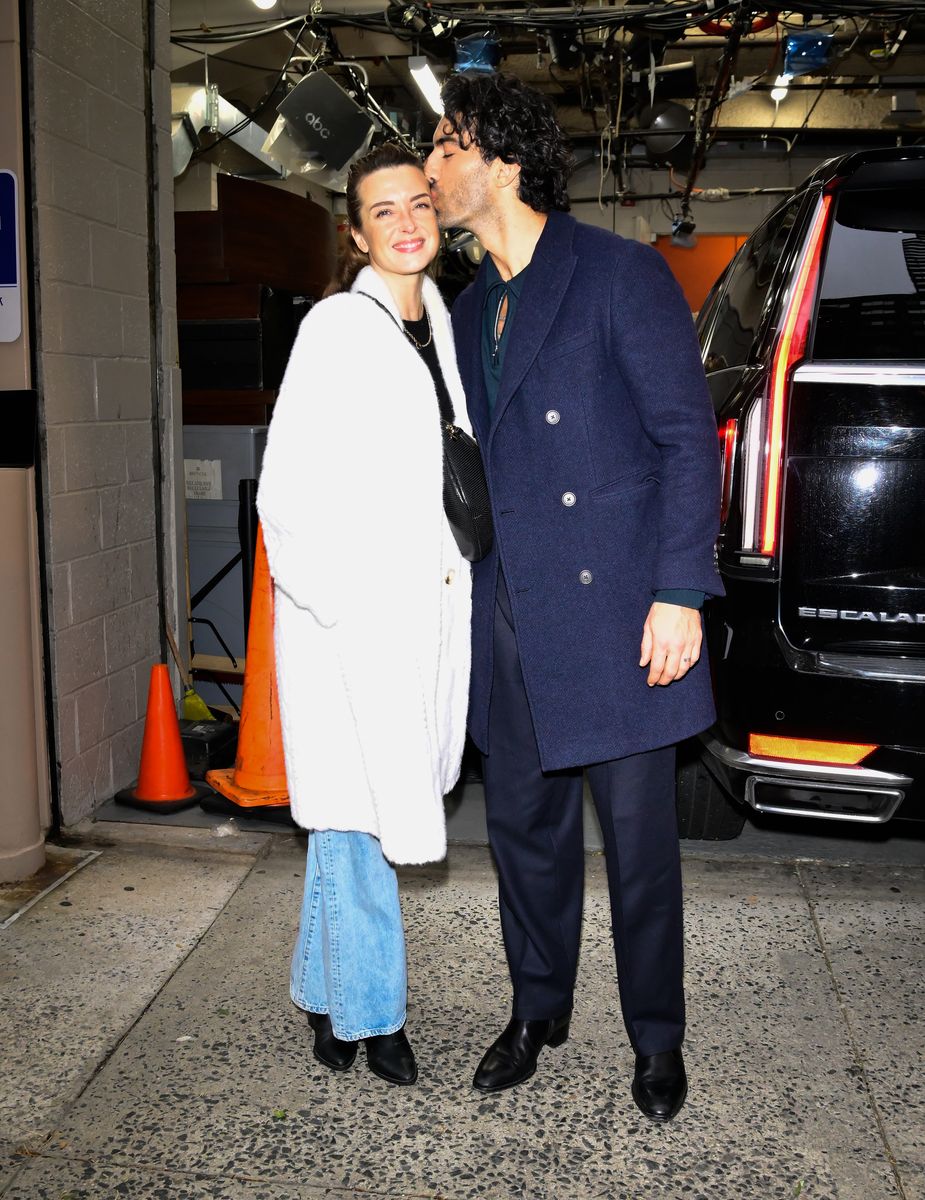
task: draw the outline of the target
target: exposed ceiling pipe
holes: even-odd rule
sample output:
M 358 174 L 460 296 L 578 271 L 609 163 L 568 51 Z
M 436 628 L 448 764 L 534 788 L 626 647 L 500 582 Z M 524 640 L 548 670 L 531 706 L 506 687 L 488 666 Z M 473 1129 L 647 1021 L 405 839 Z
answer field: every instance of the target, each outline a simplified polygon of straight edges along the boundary
M 746 32 L 744 15 L 740 11 L 731 29 L 724 52 L 720 62 L 712 92 L 705 108 L 696 124 L 693 155 L 680 205 L 682 220 L 690 220 L 690 199 L 698 176 L 705 162 L 713 118 L 724 101 L 729 88 L 739 46 Z

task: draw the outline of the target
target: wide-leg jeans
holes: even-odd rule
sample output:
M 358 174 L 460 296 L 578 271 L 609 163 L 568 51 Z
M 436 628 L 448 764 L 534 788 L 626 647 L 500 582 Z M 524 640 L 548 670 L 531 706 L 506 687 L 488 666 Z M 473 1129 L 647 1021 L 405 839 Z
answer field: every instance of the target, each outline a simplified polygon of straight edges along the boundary
M 356 831 L 314 831 L 310 834 L 300 926 L 291 966 L 291 998 L 303 1010 L 330 1015 L 335 1036 L 347 1042 L 398 1031 L 406 1021 L 407 975 L 404 938 L 396 873 L 383 855 L 378 838 Z

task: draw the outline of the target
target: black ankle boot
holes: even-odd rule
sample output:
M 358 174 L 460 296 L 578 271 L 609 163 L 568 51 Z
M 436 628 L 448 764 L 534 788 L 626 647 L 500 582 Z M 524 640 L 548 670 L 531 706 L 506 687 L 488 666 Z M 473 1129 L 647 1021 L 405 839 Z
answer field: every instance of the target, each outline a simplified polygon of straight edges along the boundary
M 357 1043 L 338 1039 L 334 1034 L 330 1015 L 307 1012 L 308 1022 L 315 1034 L 313 1050 L 314 1057 L 325 1066 L 337 1071 L 345 1071 L 351 1067 L 357 1055 Z
M 376 1075 L 390 1083 L 398 1085 L 411 1085 L 417 1080 L 417 1067 L 413 1051 L 403 1028 L 394 1033 L 369 1037 L 364 1039 L 369 1069 Z
M 687 1096 L 687 1080 L 681 1048 L 647 1056 L 637 1055 L 632 1090 L 633 1098 L 638 1108 L 650 1119 L 661 1122 L 669 1121 L 679 1112 Z
M 535 1072 L 538 1056 L 542 1048 L 547 1045 L 555 1047 L 564 1043 L 569 1033 L 570 1012 L 556 1018 L 540 1020 L 528 1020 L 512 1019 L 504 1031 L 486 1052 L 474 1076 L 473 1087 L 487 1093 L 510 1088 L 529 1079 Z

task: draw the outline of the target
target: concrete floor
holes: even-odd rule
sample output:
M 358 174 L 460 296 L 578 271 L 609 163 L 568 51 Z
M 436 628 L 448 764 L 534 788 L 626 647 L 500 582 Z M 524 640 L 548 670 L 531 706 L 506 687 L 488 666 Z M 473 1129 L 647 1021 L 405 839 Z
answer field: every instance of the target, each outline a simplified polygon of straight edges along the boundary
M 884 827 L 828 820 L 762 816 L 747 808 L 744 831 L 738 838 L 725 842 L 682 841 L 682 853 L 691 857 L 704 853 L 713 858 L 769 858 L 777 860 L 819 859 L 831 861 L 909 865 L 925 865 L 925 826 L 895 819 Z M 452 844 L 488 845 L 483 787 L 478 782 L 461 783 L 446 799 L 448 841 Z M 97 820 L 123 824 L 210 829 L 227 825 L 227 817 L 206 812 L 197 805 L 170 815 L 135 809 L 110 802 L 97 811 Z M 596 813 L 586 783 L 584 802 L 585 850 L 601 852 L 603 844 Z M 280 832 L 281 824 L 238 816 L 232 825 L 246 832 Z
M 628 1097 L 632 1058 L 622 1030 L 613 971 L 603 861 L 589 855 L 585 928 L 575 1020 L 566 1046 L 544 1052 L 535 1079 L 509 1093 L 484 1099 L 468 1086 L 480 1052 L 507 1019 L 508 988 L 495 906 L 495 878 L 485 848 L 452 846 L 448 864 L 401 873 L 412 990 L 408 1026 L 421 1068 L 416 1088 L 393 1089 L 366 1071 L 362 1055 L 347 1075 L 334 1076 L 311 1059 L 308 1026 L 287 998 L 287 968 L 302 883 L 304 841 L 297 837 L 100 823 L 88 835 L 100 855 L 0 934 L 0 1035 L 5 1053 L 0 1085 L 0 1194 L 8 1200 L 68 1200 L 126 1195 L 136 1200 L 354 1200 L 358 1197 L 524 1200 L 737 1200 L 925 1198 L 925 874 L 921 866 L 727 857 L 703 843 L 685 862 L 690 1099 L 680 1118 L 665 1128 L 644 1121 Z

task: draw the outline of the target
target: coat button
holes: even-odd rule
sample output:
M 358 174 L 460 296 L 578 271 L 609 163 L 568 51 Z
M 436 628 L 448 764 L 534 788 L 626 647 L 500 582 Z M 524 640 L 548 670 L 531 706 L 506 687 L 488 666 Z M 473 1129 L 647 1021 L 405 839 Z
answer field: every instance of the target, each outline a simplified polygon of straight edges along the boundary
M 448 571 L 445 577 L 445 582 L 448 586 L 454 581 L 455 575 L 455 570 L 451 568 Z
M 560 413 L 556 410 L 548 410 L 545 415 L 545 420 L 551 425 L 559 424 L 560 419 Z
M 588 585 L 592 583 L 593 579 L 593 573 L 589 570 L 582 570 L 579 575 L 580 582 L 584 585 Z
M 566 492 L 561 496 L 561 501 L 564 506 L 569 507 L 574 506 L 576 502 L 576 497 L 574 493 L 570 492 Z

